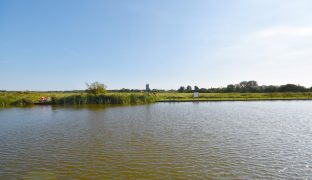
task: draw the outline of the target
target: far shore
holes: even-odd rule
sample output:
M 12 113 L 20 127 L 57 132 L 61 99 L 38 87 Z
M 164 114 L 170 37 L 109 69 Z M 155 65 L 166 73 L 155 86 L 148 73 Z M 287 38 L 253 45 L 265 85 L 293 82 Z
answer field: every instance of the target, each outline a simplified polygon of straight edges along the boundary
M 247 98 L 243 99 L 188 99 L 180 100 L 182 99 L 166 100 L 158 100 L 155 102 L 169 103 L 173 103 L 178 102 L 176 103 L 183 102 L 216 102 L 233 101 L 295 101 L 302 100 L 307 101 L 312 100 L 311 98 L 278 98 L 274 99 L 262 98 Z
M 83 92 L 72 92 L 68 93 L 60 92 L 0 92 L 0 108 L 11 106 L 45 105 L 73 105 L 96 104 L 102 104 L 109 105 L 113 104 L 120 105 L 146 104 L 158 102 L 207 102 L 232 101 L 279 101 L 302 100 L 312 100 L 312 92 L 285 92 L 263 93 L 199 93 L 199 98 L 194 98 L 194 93 L 166 92 L 152 92 L 148 93 L 143 91 L 141 92 L 110 92 L 94 95 Z

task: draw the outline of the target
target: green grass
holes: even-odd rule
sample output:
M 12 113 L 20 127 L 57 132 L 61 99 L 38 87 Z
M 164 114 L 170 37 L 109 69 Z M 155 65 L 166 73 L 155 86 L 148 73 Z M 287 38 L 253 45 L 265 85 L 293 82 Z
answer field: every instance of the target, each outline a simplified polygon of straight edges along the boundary
M 52 93 L 26 92 L 0 92 L 0 107 L 4 107 L 13 105 L 16 106 L 22 106 L 31 105 L 39 101 L 39 100 L 42 96 L 49 97 L 66 97 L 71 95 L 75 95 L 72 93 Z
M 312 97 L 312 93 L 310 92 L 307 92 L 303 93 L 200 93 L 200 98 L 196 98 L 196 99 L 201 100 L 246 100 L 267 99 L 309 99 Z M 157 93 L 156 96 L 158 100 L 194 100 L 193 95 L 192 93 Z
M 142 104 L 151 103 L 157 101 L 168 101 L 172 100 L 177 101 L 189 101 L 194 100 L 192 93 L 179 93 L 173 92 L 155 93 L 151 93 L 149 97 L 144 93 L 123 93 L 117 92 L 111 93 L 111 92 L 101 95 L 93 96 L 95 95 L 89 95 L 85 93 L 58 93 L 36 92 L 0 92 L 0 107 L 15 106 L 23 106 L 32 105 L 35 103 L 37 103 L 42 96 L 49 97 L 53 100 L 50 103 L 58 105 L 69 105 L 73 104 L 77 105 L 81 104 Z M 196 98 L 196 100 L 207 101 L 211 100 L 212 101 L 222 101 L 229 100 L 233 101 L 238 100 L 270 100 L 279 99 L 283 100 L 300 99 L 311 99 L 312 96 L 312 92 L 306 92 L 304 93 L 200 93 L 200 98 Z
M 155 97 L 142 94 L 126 94 L 128 95 L 123 94 L 119 94 L 115 93 L 116 94 L 112 94 L 92 95 L 85 94 L 79 95 L 74 95 L 63 97 L 52 97 L 52 104 L 64 105 L 69 104 L 120 104 L 145 104 L 155 102 Z
M 46 103 L 49 104 L 60 105 L 64 105 L 95 104 L 144 104 L 151 103 L 156 101 L 155 96 L 148 96 L 143 93 L 108 93 L 95 96 L 94 95 L 90 95 L 86 93 L 48 93 L 42 92 L 44 93 L 36 92 L 0 92 L 0 107 L 15 106 L 23 106 L 32 105 L 39 102 L 39 100 L 42 96 L 51 98 L 51 102 Z

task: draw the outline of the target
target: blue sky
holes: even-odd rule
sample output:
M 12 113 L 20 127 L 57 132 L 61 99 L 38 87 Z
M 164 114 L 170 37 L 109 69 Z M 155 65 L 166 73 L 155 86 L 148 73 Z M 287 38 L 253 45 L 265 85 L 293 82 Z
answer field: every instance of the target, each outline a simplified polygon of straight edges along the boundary
M 174 0 L 134 0 L 130 1 L 124 0 L 107 1 L 103 0 L 65 0 L 31 0 L 27 1 L 13 0 L 1 0 L 0 8 L 0 89 L 13 90 L 61 90 L 84 89 L 86 82 L 100 81 L 106 84 L 109 89 L 126 88 L 144 88 L 146 83 L 150 83 L 151 88 L 177 89 L 181 85 L 197 85 L 204 88 L 224 86 L 231 83 L 237 83 L 244 80 L 256 80 L 261 84 L 271 84 L 278 85 L 288 83 L 300 84 L 308 87 L 312 86 L 312 10 L 312 1 L 306 0 L 237 0 L 233 1 L 223 0 L 194 0 L 190 1 Z

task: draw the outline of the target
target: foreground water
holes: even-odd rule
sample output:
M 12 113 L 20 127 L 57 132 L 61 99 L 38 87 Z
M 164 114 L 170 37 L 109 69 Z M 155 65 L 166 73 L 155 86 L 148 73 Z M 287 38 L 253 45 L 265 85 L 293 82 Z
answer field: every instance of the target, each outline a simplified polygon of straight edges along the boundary
M 106 108 L 101 107 L 73 108 L 42 106 L 43 107 L 0 109 L 0 179 L 18 179 L 22 178 L 37 179 L 148 179 L 173 179 L 177 178 L 186 179 L 275 179 L 312 178 L 312 101 L 283 101 L 271 102 L 223 102 L 197 103 L 159 103 L 150 105 Z

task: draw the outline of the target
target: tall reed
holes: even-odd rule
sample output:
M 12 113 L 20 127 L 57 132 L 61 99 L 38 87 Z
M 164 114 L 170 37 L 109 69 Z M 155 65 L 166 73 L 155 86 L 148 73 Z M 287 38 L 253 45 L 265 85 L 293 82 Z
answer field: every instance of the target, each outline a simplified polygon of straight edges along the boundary
M 56 98 L 58 97 L 52 97 L 51 104 L 60 105 L 64 105 L 69 104 L 67 105 L 75 104 L 73 105 L 86 104 L 144 104 L 151 103 L 155 101 L 155 97 L 144 95 L 138 95 L 134 94 L 126 95 L 107 95 L 103 94 L 101 95 L 75 95 L 64 97 Z

